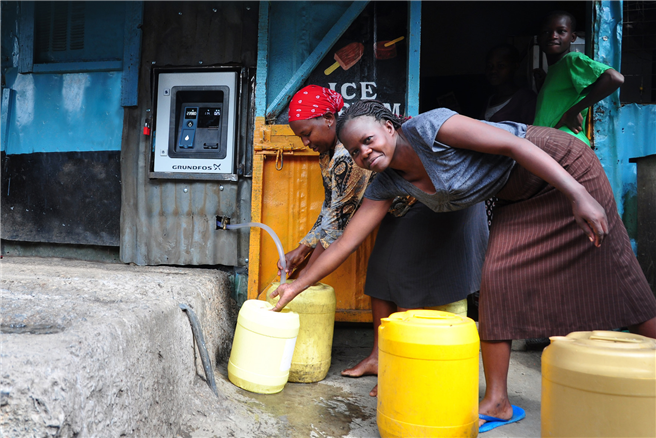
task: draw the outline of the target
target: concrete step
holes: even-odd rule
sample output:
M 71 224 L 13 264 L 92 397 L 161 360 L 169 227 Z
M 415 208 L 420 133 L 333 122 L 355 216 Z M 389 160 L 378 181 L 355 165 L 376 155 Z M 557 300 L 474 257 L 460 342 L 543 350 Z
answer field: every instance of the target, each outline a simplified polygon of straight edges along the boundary
M 4 258 L 0 262 L 2 273 L 0 285 L 1 318 L 0 429 L 4 436 L 19 437 L 48 436 L 68 437 L 79 436 L 177 436 L 196 381 L 204 373 L 187 316 L 179 307 L 180 302 L 189 305 L 199 317 L 213 365 L 229 356 L 236 318 L 235 305 L 230 303 L 228 274 L 217 270 L 167 267 L 142 267 L 47 258 Z

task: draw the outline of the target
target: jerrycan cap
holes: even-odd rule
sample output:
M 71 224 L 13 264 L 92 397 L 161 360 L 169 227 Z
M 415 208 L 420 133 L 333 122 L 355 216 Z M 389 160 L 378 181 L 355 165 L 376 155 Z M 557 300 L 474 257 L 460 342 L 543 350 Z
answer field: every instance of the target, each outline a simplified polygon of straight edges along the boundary
M 611 331 L 595 330 L 597 331 L 589 331 L 573 332 L 565 336 L 550 336 L 551 344 L 561 345 L 565 345 L 570 342 L 573 346 L 604 350 L 656 350 L 656 340 L 639 335 L 630 333 Z
M 408 339 L 417 337 L 421 338 L 426 336 L 427 342 L 434 342 L 429 339 L 437 339 L 443 337 L 456 337 L 460 339 L 468 339 L 472 342 L 478 342 L 478 333 L 474 321 L 469 318 L 458 315 L 448 312 L 426 309 L 414 309 L 403 312 L 397 312 L 392 314 L 387 318 L 382 318 L 379 328 L 379 337 L 381 331 L 386 331 L 389 336 Z
M 415 309 L 391 314 L 388 318 L 382 318 L 379 328 L 379 350 L 407 357 L 420 358 L 434 360 L 440 359 L 459 360 L 463 358 L 478 355 L 479 347 L 479 337 L 474 321 L 469 318 L 448 312 L 426 309 Z

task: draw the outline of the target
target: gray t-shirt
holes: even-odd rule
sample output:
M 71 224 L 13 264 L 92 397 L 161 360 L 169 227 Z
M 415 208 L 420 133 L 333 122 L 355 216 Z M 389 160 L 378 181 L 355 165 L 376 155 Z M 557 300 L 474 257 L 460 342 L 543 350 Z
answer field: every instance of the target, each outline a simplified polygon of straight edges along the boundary
M 390 168 L 379 174 L 365 192 L 365 197 L 374 200 L 385 200 L 401 195 L 411 195 L 434 211 L 439 212 L 461 210 L 492 197 L 501 190 L 507 181 L 516 161 L 506 156 L 482 153 L 465 149 L 453 148 L 435 140 L 437 133 L 444 122 L 457 113 L 445 108 L 439 108 L 422 114 L 405 122 L 402 127 L 403 133 L 421 160 L 436 190 L 434 194 L 425 193 L 403 178 L 394 170 Z M 505 130 L 521 138 L 525 138 L 527 125 L 513 122 L 503 122 L 497 123 L 480 121 Z

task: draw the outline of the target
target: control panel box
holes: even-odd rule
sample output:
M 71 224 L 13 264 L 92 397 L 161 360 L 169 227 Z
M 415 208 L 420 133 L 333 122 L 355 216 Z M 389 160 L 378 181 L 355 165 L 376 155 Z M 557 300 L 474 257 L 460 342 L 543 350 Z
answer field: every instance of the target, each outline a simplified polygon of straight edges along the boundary
M 237 94 L 238 73 L 231 71 L 225 72 L 180 72 L 159 74 L 157 84 L 157 101 L 155 118 L 154 157 L 153 171 L 171 174 L 181 173 L 206 174 L 234 174 L 236 146 Z

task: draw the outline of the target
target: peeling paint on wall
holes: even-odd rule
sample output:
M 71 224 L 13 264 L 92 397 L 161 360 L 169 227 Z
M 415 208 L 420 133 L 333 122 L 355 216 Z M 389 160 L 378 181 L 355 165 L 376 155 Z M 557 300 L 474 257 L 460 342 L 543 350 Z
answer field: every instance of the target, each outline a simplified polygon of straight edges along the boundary
M 51 74 L 19 74 L 15 68 L 9 70 L 5 76 L 8 88 L 14 90 L 15 100 L 8 114 L 8 129 L 5 148 L 7 155 L 60 152 L 109 151 L 120 151 L 123 122 L 123 109 L 120 102 L 122 73 L 118 72 L 102 72 Z
M 82 108 L 82 105 L 86 89 L 90 83 L 90 76 L 86 73 L 78 73 L 76 74 L 63 74 L 63 85 L 62 89 L 63 105 L 66 110 L 69 111 L 68 117 L 70 121 L 73 114 L 69 113 L 79 113 Z
M 34 118 L 35 92 L 34 80 L 32 75 L 17 75 L 16 80 L 12 87 L 16 94 L 16 99 L 15 112 L 16 116 L 15 123 L 17 129 L 30 125 Z

